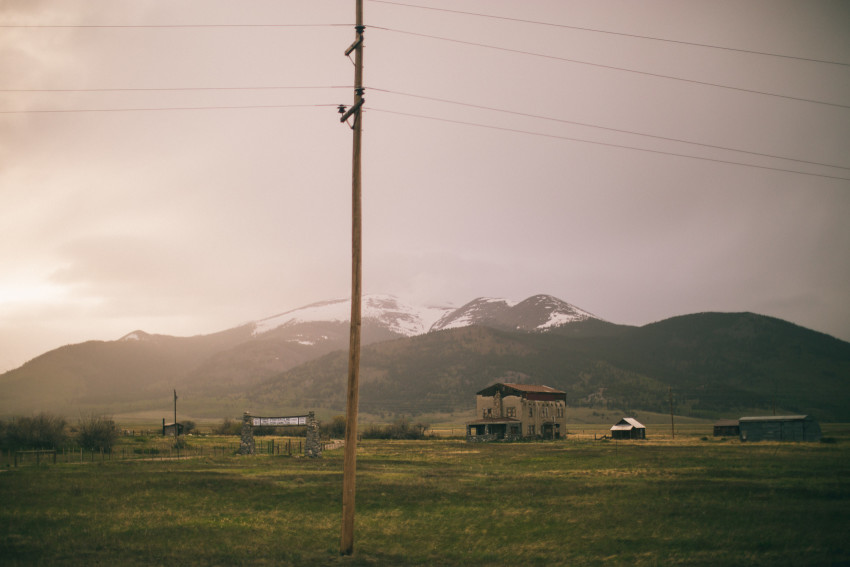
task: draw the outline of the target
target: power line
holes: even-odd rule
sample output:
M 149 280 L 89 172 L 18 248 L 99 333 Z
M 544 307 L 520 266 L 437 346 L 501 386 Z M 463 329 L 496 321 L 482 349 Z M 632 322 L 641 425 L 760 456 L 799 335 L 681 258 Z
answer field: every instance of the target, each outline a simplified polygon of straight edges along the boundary
M 667 151 L 650 149 L 631 146 L 544 133 L 471 122 L 389 110 L 371 107 L 371 111 L 430 120 L 448 123 L 523 134 L 610 147 L 692 159 L 767 170 L 846 181 L 850 181 L 850 178 L 802 171 L 721 159 L 690 155 Z
M 634 135 L 710 148 L 736 152 L 763 157 L 779 159 L 812 165 L 850 170 L 850 167 L 783 156 L 676 138 L 622 129 L 534 114 L 440 98 L 371 87 L 371 91 L 403 96 L 520 116 Z M 79 88 L 21 89 L 0 89 L 0 92 L 54 93 L 77 92 L 133 92 L 228 91 L 310 89 L 350 89 L 350 86 L 244 86 L 242 87 L 177 87 Z M 213 107 L 167 108 L 161 110 L 227 108 L 263 108 L 259 106 L 246 106 L 235 107 Z M 90 109 L 86 110 L 70 110 L 66 112 L 84 112 L 113 111 L 108 109 Z M 60 111 L 45 110 L 36 112 L 60 112 Z
M 850 170 L 850 167 L 806 160 L 734 148 L 726 146 L 716 145 L 691 141 L 678 138 L 656 135 L 580 122 L 498 108 L 438 98 L 371 87 L 370 91 L 380 92 L 446 103 L 526 117 L 605 130 L 615 132 L 641 136 L 662 140 L 742 153 L 756 156 L 772 158 L 819 166 Z
M 103 24 L 105 25 L 91 24 L 58 24 L 36 25 L 12 24 L 0 24 L 0 28 L 46 29 L 61 28 L 84 29 L 164 29 L 201 28 L 288 28 L 311 27 L 351 27 L 353 24 L 331 23 L 323 24 L 139 24 L 119 25 Z
M 841 104 L 800 97 L 786 95 L 714 83 L 644 71 L 637 70 L 545 54 L 468 41 L 390 28 L 372 26 L 371 29 L 392 32 L 443 41 L 519 54 L 561 61 L 626 72 L 659 78 L 674 80 L 705 86 L 709 86 L 743 92 L 792 100 L 841 108 L 850 109 L 850 105 Z
M 321 107 L 338 107 L 339 105 L 335 103 L 328 103 L 326 104 L 296 104 L 274 105 L 251 105 L 229 106 L 210 106 L 188 107 L 147 107 L 125 108 L 113 108 L 107 109 L 101 108 L 79 109 L 30 109 L 26 110 L 0 111 L 0 114 L 23 114 L 56 113 L 93 113 L 126 112 L 166 111 L 207 110 L 226 110 L 249 109 L 269 109 L 292 108 Z
M 482 17 L 500 20 L 591 32 L 677 44 L 767 56 L 843 66 L 850 66 L 848 63 L 767 52 L 707 44 L 650 36 L 577 26 L 555 23 L 500 16 L 488 14 L 409 4 L 387 0 L 368 0 L 371 2 L 450 13 Z
M 92 88 L 55 88 L 33 89 L 0 89 L 0 92 L 6 92 L 10 93 L 17 92 L 37 93 L 88 92 L 137 92 L 176 91 L 213 91 L 220 90 L 224 91 L 273 90 L 300 89 L 351 89 L 351 86 L 247 86 L 245 87 L 152 87 L 148 88 L 144 87 Z

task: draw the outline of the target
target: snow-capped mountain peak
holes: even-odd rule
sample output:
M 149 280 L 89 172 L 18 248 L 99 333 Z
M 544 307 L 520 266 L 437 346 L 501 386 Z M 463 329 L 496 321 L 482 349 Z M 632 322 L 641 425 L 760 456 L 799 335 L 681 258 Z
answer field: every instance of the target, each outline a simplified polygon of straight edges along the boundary
M 497 298 L 481 297 L 471 301 L 460 308 L 445 314 L 442 318 L 436 321 L 430 329 L 432 331 L 463 327 L 476 324 L 484 324 L 498 318 L 500 314 L 517 304 L 508 300 Z
M 475 325 L 484 325 L 513 330 L 534 331 L 544 331 L 561 325 L 597 317 L 550 295 L 536 295 L 519 302 L 500 298 L 482 297 L 473 300 L 459 308 L 444 306 L 418 306 L 404 302 L 392 295 L 380 294 L 370 294 L 363 296 L 361 314 L 364 324 L 371 323 L 400 336 L 415 336 L 429 332 Z M 339 299 L 312 304 L 254 322 L 254 335 L 259 335 L 277 329 L 306 323 L 329 322 L 348 322 L 350 318 L 350 299 Z
M 502 299 L 488 298 L 479 298 L 448 314 L 434 324 L 431 330 L 438 330 L 461 327 L 474 324 L 478 324 L 511 330 L 534 331 L 545 331 L 555 327 L 574 322 L 594 318 L 595 316 L 570 304 L 549 295 L 536 295 L 517 303 Z
M 392 332 L 405 336 L 414 336 L 427 332 L 435 321 L 454 308 L 446 307 L 415 306 L 401 301 L 395 296 L 383 294 L 370 294 L 362 296 L 361 317 L 365 320 L 371 320 Z M 346 322 L 350 321 L 351 305 L 350 299 L 338 299 L 312 304 L 255 322 L 254 334 L 258 335 L 285 326 L 313 322 Z

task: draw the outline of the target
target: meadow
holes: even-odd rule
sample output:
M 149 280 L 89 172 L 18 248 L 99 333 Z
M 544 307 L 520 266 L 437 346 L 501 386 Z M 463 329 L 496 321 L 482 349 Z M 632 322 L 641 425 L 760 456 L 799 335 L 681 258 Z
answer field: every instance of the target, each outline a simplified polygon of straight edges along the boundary
M 331 450 L 318 460 L 282 454 L 241 457 L 226 451 L 199 451 L 199 456 L 101 460 L 4 466 L 0 476 L 0 565 L 464 565 L 850 565 L 850 427 L 824 425 L 825 443 L 743 443 L 699 434 L 652 435 L 645 441 L 627 442 L 595 439 L 592 431 L 556 441 L 503 444 L 468 444 L 456 438 L 415 441 L 361 441 L 358 454 L 355 554 L 350 557 L 338 557 L 341 508 L 342 450 Z M 229 446 L 235 439 L 212 436 L 188 440 L 190 446 Z M 125 438 L 125 448 L 162 444 L 162 439 Z

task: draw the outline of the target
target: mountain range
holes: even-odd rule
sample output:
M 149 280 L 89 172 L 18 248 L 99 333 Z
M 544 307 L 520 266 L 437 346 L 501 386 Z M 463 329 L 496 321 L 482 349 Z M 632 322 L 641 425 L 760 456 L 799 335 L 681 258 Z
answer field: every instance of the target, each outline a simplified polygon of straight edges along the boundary
M 812 414 L 824 421 L 849 421 L 850 343 L 778 319 L 749 313 L 706 313 L 686 315 L 639 327 L 614 324 L 549 295 L 535 295 L 520 302 L 480 297 L 460 307 L 411 305 L 389 295 L 366 295 L 362 302 L 361 411 L 376 415 L 415 415 L 423 413 L 467 411 L 474 406 L 475 392 L 496 381 L 546 384 L 567 391 L 569 405 L 633 411 L 668 411 L 672 402 L 677 414 L 704 417 L 726 417 L 775 411 Z M 317 303 L 213 334 L 179 338 L 134 331 L 115 341 L 91 341 L 54 349 L 0 376 L 0 416 L 49 411 L 71 416 L 86 412 L 122 413 L 157 410 L 167 416 L 173 388 L 180 392 L 181 410 L 198 417 L 237 417 L 245 410 L 272 415 L 313 409 L 327 413 L 343 411 L 351 302 L 338 300 Z

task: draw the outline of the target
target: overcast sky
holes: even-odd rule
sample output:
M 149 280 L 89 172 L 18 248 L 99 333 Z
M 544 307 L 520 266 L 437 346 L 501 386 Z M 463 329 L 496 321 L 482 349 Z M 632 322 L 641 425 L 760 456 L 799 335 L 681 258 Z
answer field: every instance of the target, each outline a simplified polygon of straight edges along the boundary
M 612 322 L 637 325 L 700 311 L 748 311 L 771 315 L 850 341 L 850 2 L 772 1 L 366 0 L 365 97 L 363 172 L 365 292 L 394 294 L 411 301 L 462 304 L 481 295 L 520 300 L 537 293 L 549 293 Z M 0 38 L 0 372 L 65 343 L 117 339 L 134 330 L 176 335 L 211 333 L 307 304 L 350 295 L 351 129 L 339 122 L 335 105 L 352 103 L 353 64 L 343 53 L 354 38 L 354 0 L 52 0 L 0 0 L 2 26 Z

